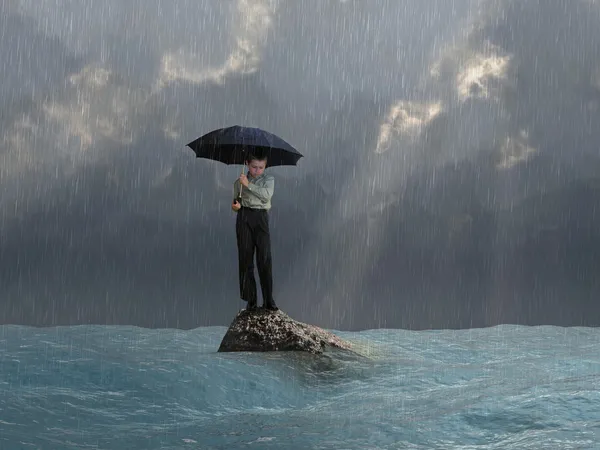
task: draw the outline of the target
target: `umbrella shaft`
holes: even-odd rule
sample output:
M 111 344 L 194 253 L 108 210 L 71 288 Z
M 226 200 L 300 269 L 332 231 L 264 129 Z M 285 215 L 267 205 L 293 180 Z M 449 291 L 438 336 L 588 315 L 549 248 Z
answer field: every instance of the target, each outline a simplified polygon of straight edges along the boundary
M 239 196 L 241 200 L 242 193 L 242 190 L 243 186 L 240 180 Z M 241 176 L 242 175 L 244 174 L 244 166 L 242 166 Z

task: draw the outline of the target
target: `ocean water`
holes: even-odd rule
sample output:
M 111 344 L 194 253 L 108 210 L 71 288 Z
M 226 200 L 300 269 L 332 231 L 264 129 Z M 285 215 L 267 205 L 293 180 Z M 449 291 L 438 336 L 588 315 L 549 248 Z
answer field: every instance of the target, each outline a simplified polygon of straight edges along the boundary
M 357 344 L 362 357 L 335 353 L 319 356 L 296 353 L 216 353 L 226 327 L 213 327 L 190 330 L 156 330 L 119 326 L 79 326 L 42 329 L 18 326 L 0 326 L 0 449 L 477 449 L 600 449 L 600 329 L 587 328 L 531 327 L 505 325 L 485 329 L 426 331 L 380 330 L 335 333 Z

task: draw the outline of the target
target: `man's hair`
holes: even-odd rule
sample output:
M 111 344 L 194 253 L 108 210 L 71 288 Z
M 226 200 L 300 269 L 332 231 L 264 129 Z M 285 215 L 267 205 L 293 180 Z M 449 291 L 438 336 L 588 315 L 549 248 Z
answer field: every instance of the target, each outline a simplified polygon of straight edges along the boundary
M 255 160 L 262 161 L 267 161 L 267 157 L 266 155 L 262 155 L 248 154 L 247 159 L 246 157 L 246 162 L 250 163 Z

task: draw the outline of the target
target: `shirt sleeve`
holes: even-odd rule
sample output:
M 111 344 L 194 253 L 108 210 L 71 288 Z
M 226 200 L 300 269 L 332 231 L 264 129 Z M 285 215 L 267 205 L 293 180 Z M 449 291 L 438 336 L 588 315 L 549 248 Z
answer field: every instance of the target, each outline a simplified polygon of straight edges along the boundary
M 259 186 L 253 183 L 249 183 L 247 190 L 248 191 L 262 201 L 266 202 L 270 200 L 274 192 L 274 178 L 271 176 L 265 179 L 263 183 Z

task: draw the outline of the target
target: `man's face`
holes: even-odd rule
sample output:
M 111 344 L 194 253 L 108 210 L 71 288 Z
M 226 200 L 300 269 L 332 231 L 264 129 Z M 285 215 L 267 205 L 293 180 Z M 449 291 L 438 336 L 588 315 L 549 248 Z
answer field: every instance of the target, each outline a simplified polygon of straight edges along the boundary
M 248 163 L 248 167 L 249 171 L 251 177 L 255 178 L 259 176 L 264 172 L 266 165 L 266 160 L 254 160 Z

